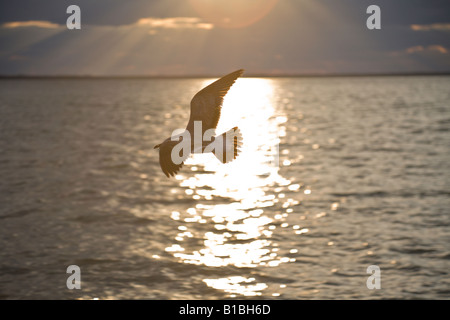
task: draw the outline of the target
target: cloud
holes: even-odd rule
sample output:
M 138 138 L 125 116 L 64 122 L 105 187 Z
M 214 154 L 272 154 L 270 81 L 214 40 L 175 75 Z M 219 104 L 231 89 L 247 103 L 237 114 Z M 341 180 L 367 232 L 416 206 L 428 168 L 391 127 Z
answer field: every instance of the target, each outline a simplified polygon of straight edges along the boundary
M 154 18 L 148 17 L 150 18 L 142 18 L 137 21 L 133 26 L 148 27 L 153 28 L 176 29 L 201 29 L 210 30 L 215 26 L 212 24 L 203 22 L 200 18 L 194 17 L 181 17 L 159 18 Z
M 128 27 L 148 27 L 151 29 L 200 29 L 209 30 L 214 28 L 214 24 L 203 22 L 200 18 L 194 17 L 180 17 L 158 18 L 148 17 L 150 18 L 142 18 L 138 20 L 134 23 L 130 25 L 125 25 Z M 65 26 L 55 23 L 49 21 L 37 20 L 32 20 L 28 21 L 20 21 L 8 22 L 0 25 L 0 27 L 11 29 L 15 28 L 28 27 L 33 27 L 51 29 L 55 29 L 60 28 Z
M 432 24 L 424 25 L 414 24 L 410 25 L 410 28 L 415 31 L 450 31 L 450 23 L 436 23 Z
M 27 58 L 27 57 L 20 55 L 18 55 L 14 54 L 10 56 L 9 55 L 8 60 L 13 61 L 17 61 L 26 60 Z
M 405 51 L 407 54 L 424 53 L 428 52 L 433 53 L 433 52 L 436 53 L 447 54 L 449 51 L 444 47 L 440 45 L 431 45 L 426 47 L 419 45 L 420 46 L 415 46 L 407 48 Z
M 54 29 L 62 27 L 60 24 L 54 23 L 47 21 L 35 20 L 32 20 L 28 21 L 22 21 L 8 22 L 1 25 L 1 27 L 6 28 L 10 28 L 10 29 L 14 28 L 27 27 L 36 27 L 41 28 Z

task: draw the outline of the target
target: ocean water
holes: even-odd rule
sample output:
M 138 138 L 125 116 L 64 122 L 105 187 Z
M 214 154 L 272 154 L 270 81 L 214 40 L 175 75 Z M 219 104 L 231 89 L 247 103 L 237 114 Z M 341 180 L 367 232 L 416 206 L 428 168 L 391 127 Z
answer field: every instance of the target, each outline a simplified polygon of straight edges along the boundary
M 239 125 L 244 136 L 242 152 L 234 162 L 222 166 L 211 154 L 190 157 L 176 178 L 167 179 L 159 167 L 157 151 L 152 148 L 171 135 L 172 131 L 187 125 L 190 98 L 212 79 L 58 79 L 0 80 L 0 299 L 401 299 L 450 299 L 450 76 L 399 77 L 240 78 L 226 96 L 218 133 Z M 81 289 L 67 289 L 68 265 L 78 265 L 81 273 Z M 379 289 L 369 289 L 367 268 L 374 265 L 379 267 Z

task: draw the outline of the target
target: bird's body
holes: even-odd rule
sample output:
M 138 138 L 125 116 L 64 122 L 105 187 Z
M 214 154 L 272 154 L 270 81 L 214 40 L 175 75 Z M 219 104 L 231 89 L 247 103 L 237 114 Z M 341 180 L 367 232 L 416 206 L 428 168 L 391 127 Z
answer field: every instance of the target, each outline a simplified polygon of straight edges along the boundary
M 240 144 L 241 137 L 239 129 L 235 127 L 220 135 L 216 136 L 215 131 L 220 117 L 223 100 L 227 92 L 244 70 L 241 69 L 227 75 L 214 82 L 201 90 L 195 95 L 191 101 L 190 116 L 186 129 L 177 135 L 173 135 L 160 144 L 154 147 L 159 149 L 159 160 L 161 168 L 167 177 L 175 175 L 181 168 L 185 159 L 192 153 L 203 153 L 212 152 L 222 163 L 226 163 L 236 158 Z

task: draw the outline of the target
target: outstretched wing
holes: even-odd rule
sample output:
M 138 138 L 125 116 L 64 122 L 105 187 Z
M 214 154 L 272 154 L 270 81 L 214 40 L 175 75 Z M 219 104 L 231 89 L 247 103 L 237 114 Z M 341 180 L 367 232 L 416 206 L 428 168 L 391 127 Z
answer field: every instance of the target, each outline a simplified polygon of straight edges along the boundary
M 173 161 L 172 156 L 172 151 L 175 146 L 178 142 L 176 141 L 171 142 L 173 143 L 162 143 L 159 149 L 159 160 L 161 168 L 164 173 L 167 177 L 175 176 L 181 168 L 183 165 L 185 159 L 187 159 L 188 155 L 189 154 L 183 155 L 182 160 L 182 162 L 178 164 Z
M 244 70 L 240 69 L 225 76 L 216 81 L 199 91 L 193 98 L 191 102 L 191 113 L 187 128 L 188 131 L 193 132 L 194 125 L 194 121 L 202 121 L 202 132 L 212 128 L 216 128 L 220 117 L 222 104 L 224 97 L 230 88 L 239 76 L 241 76 Z

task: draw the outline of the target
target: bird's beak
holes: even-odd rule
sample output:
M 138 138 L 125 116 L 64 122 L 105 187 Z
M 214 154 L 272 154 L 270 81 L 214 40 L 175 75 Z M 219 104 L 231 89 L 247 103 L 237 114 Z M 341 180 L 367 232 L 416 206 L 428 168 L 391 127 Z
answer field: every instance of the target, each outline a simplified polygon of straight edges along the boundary
M 160 147 L 160 144 L 158 144 L 154 146 L 154 149 L 156 149 Z

